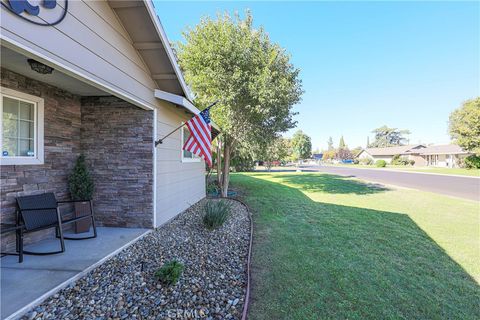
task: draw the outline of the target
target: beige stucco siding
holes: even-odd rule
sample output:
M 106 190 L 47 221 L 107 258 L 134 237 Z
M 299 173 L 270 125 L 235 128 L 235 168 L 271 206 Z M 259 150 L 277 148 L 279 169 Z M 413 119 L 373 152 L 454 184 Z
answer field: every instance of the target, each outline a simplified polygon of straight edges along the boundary
M 92 84 L 101 85 L 111 93 L 119 93 L 129 97 L 132 103 L 153 108 L 159 104 L 153 94 L 156 85 L 139 54 L 113 11 L 105 1 L 69 1 L 69 9 L 65 18 L 60 24 L 49 27 L 39 26 L 23 20 L 6 10 L 1 10 L 1 26 L 2 44 L 16 50 L 22 50 L 26 53 L 30 52 L 45 60 L 59 64 L 61 71 Z
M 182 162 L 182 151 L 181 130 L 178 130 L 157 147 L 156 152 L 156 211 L 155 224 L 158 226 L 170 220 L 176 215 L 201 199 L 205 197 L 205 164 L 203 161 L 193 162 Z M 170 108 L 166 108 L 157 111 L 157 139 L 161 138 L 168 133 L 190 118 L 183 110 Z

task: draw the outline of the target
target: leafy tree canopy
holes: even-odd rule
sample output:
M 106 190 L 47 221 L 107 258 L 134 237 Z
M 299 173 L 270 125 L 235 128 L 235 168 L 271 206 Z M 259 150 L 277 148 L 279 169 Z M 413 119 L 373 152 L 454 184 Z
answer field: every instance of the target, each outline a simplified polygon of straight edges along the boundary
M 309 158 L 311 156 L 311 152 L 312 148 L 311 138 L 300 130 L 298 130 L 293 136 L 291 140 L 291 144 L 294 156 L 296 160 L 305 159 Z
M 247 11 L 244 21 L 236 14 L 233 18 L 227 14 L 217 16 L 216 21 L 207 17 L 202 19 L 199 24 L 183 33 L 186 41 L 176 45 L 179 61 L 187 81 L 195 95 L 195 103 L 200 106 L 206 106 L 213 101 L 220 100 L 220 104 L 212 109 L 212 118 L 221 128 L 227 143 L 237 142 L 247 145 L 252 143 L 273 141 L 282 132 L 294 127 L 296 123 L 293 118 L 292 106 L 300 101 L 302 90 L 299 70 L 290 63 L 290 56 L 278 44 L 272 43 L 263 28 L 254 29 L 252 14 Z
M 328 142 L 327 140 L 328 145 L 328 149 L 326 150 L 330 151 L 334 150 L 333 141 L 332 137 L 329 137 Z
M 455 143 L 456 143 L 466 150 L 480 154 L 480 96 L 478 98 L 466 101 L 462 106 L 451 113 L 449 121 L 449 131 L 451 136 Z
M 344 140 L 343 135 L 342 135 L 339 142 L 339 149 L 345 149 L 346 147 L 345 141 Z
M 400 130 L 396 128 L 390 128 L 385 125 L 372 131 L 375 135 L 375 140 L 370 145 L 370 147 L 385 147 L 405 145 L 407 142 L 407 138 L 404 136 L 410 134 L 410 130 Z

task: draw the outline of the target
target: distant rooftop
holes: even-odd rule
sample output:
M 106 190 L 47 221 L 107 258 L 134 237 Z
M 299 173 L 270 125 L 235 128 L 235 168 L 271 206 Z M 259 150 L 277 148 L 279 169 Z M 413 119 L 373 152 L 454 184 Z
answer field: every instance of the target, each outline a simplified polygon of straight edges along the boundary
M 421 154 L 425 155 L 434 154 L 467 154 L 470 152 L 463 150 L 460 146 L 453 144 L 450 144 L 446 145 L 435 145 L 429 146 L 421 150 Z
M 416 153 L 420 153 L 420 149 L 425 148 L 425 146 L 424 145 L 416 144 L 418 145 L 413 145 L 397 146 L 393 147 L 373 148 L 367 148 L 363 150 L 367 152 L 367 153 L 373 156 L 391 156 L 399 154 L 399 155 L 406 154 Z

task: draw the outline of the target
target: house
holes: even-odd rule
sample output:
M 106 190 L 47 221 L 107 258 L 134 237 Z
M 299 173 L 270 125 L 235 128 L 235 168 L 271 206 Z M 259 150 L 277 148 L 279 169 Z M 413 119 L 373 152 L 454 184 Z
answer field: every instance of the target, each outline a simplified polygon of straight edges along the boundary
M 183 142 L 189 135 L 187 129 L 178 130 L 156 148 L 154 142 L 198 113 L 164 31 L 151 1 L 75 1 L 61 0 L 45 2 L 2 1 L 1 14 L 1 128 L 0 132 L 1 212 L 2 223 L 14 221 L 15 197 L 53 191 L 59 200 L 69 200 L 68 177 L 78 156 L 84 154 L 95 183 L 94 207 L 99 225 L 108 226 L 154 228 L 166 222 L 191 205 L 205 197 L 205 162 L 182 149 Z M 1 244 L 12 244 L 12 236 Z
M 419 144 L 416 145 L 410 145 L 390 147 L 378 148 L 367 148 L 362 150 L 357 156 L 358 160 L 365 159 L 369 159 L 375 162 L 379 160 L 383 160 L 387 163 L 391 163 L 392 159 L 395 155 L 399 155 L 409 160 L 415 160 L 415 166 L 421 166 L 426 165 L 425 159 L 420 155 L 421 150 L 426 146 Z
M 425 160 L 427 166 L 442 167 L 448 167 L 450 168 L 459 167 L 463 159 L 472 154 L 473 153 L 463 150 L 460 146 L 453 144 L 449 144 L 447 145 L 435 145 L 429 146 L 421 150 L 421 155 Z

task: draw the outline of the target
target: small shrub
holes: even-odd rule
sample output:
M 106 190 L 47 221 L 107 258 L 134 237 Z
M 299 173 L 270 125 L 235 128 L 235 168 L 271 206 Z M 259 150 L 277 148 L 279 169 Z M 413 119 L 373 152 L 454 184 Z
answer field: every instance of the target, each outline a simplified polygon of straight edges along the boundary
M 359 160 L 358 159 L 354 159 L 353 162 L 355 164 L 359 164 Z
M 404 157 L 402 157 L 399 155 L 394 155 L 391 161 L 392 166 L 393 165 L 403 165 L 405 166 L 410 164 L 410 160 Z
M 377 160 L 375 164 L 377 168 L 378 167 L 386 167 L 386 161 L 384 160 Z
M 464 164 L 467 169 L 480 169 L 480 156 L 474 155 L 470 155 L 464 159 Z
M 184 265 L 176 260 L 173 260 L 166 263 L 160 268 L 155 272 L 155 277 L 160 281 L 165 284 L 170 285 L 177 283 L 184 269 Z
M 411 159 L 413 160 L 409 160 L 409 164 L 412 166 L 414 166 L 415 162 L 415 160 Z
M 209 181 L 207 184 L 206 191 L 207 195 L 218 195 L 218 187 L 216 181 Z
M 231 211 L 231 205 L 227 201 L 221 200 L 216 201 L 208 201 L 205 203 L 204 210 L 205 213 L 203 218 L 203 222 L 207 229 L 212 230 L 219 227 L 223 225 L 229 216 Z

